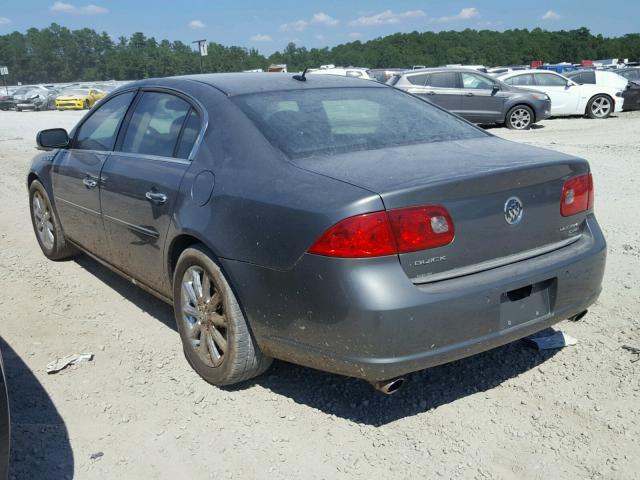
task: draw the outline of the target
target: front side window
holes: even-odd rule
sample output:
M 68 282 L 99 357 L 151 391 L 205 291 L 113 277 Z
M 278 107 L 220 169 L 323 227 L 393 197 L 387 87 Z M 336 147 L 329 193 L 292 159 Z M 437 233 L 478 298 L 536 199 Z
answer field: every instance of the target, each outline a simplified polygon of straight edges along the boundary
M 129 92 L 117 96 L 110 99 L 95 110 L 93 114 L 80 126 L 77 133 L 74 148 L 79 149 L 105 151 L 109 151 L 113 149 L 119 126 L 134 96 L 134 92 Z
M 476 89 L 491 90 L 495 84 L 495 82 L 480 75 L 472 73 L 463 72 L 461 74 L 462 78 L 463 88 L 468 89 Z
M 562 77 L 554 74 L 550 74 L 536 73 L 535 78 L 536 84 L 539 86 L 560 86 L 565 87 L 567 84 L 566 80 Z
M 141 99 L 136 105 L 123 140 L 121 148 L 123 152 L 169 157 L 173 157 L 183 125 L 191 108 L 190 104 L 174 95 L 157 92 L 144 92 Z
M 535 85 L 534 78 L 532 74 L 522 74 L 524 75 L 519 75 L 511 77 L 505 80 L 506 84 L 514 86 L 530 86 Z
M 231 98 L 271 143 L 293 159 L 315 155 L 328 155 L 360 150 L 370 150 L 405 145 L 483 137 L 484 133 L 456 117 L 439 109 L 428 103 L 394 89 L 382 88 L 353 87 L 341 88 L 311 89 L 254 93 Z
M 458 88 L 457 75 L 459 75 L 455 72 L 437 72 L 430 74 L 427 83 L 428 87 L 429 86 L 441 88 Z

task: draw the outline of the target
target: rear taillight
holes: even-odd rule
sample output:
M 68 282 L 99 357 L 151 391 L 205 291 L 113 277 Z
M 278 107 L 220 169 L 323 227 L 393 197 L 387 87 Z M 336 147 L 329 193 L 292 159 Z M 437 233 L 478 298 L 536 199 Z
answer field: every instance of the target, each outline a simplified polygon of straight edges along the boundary
M 564 183 L 561 198 L 560 211 L 562 216 L 570 216 L 593 208 L 594 196 L 593 182 L 591 173 L 571 178 Z
M 421 206 L 369 213 L 347 218 L 330 227 L 309 249 L 309 253 L 335 257 L 353 258 L 372 257 L 405 253 L 443 246 L 452 242 L 454 237 L 454 224 L 446 209 L 440 206 Z

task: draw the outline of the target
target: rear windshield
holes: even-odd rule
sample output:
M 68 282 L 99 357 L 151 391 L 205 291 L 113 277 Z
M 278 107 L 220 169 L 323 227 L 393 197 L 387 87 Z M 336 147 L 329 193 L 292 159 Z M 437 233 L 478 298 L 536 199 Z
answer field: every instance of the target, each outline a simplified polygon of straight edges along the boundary
M 486 135 L 482 131 L 420 99 L 390 88 L 331 88 L 327 89 L 312 89 L 258 93 L 233 97 L 234 101 L 256 125 L 271 143 L 292 158 L 303 157 L 319 154 L 341 153 L 359 150 L 370 150 L 403 145 L 475 138 Z

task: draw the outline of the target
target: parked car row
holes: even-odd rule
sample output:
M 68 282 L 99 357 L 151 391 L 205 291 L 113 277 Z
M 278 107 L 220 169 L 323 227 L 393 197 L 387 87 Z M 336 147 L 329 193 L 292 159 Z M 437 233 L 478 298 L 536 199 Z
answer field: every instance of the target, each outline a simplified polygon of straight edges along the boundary
M 550 70 L 507 68 L 501 73 L 485 74 L 475 69 L 455 67 L 441 67 L 402 71 L 393 73 L 386 83 L 400 89 L 422 97 L 474 123 L 481 124 L 502 124 L 513 129 L 527 129 L 537 122 L 551 116 L 587 115 L 591 118 L 602 119 L 609 117 L 613 113 L 625 110 L 640 109 L 640 85 L 611 71 L 579 70 L 564 76 Z
M 56 109 L 61 110 L 75 109 L 77 110 L 88 109 L 92 107 L 109 93 L 120 85 L 115 83 L 100 83 L 102 84 L 84 85 L 79 84 L 67 85 L 36 85 L 20 86 L 0 96 L 0 110 L 14 110 L 18 111 L 31 110 L 35 111 Z

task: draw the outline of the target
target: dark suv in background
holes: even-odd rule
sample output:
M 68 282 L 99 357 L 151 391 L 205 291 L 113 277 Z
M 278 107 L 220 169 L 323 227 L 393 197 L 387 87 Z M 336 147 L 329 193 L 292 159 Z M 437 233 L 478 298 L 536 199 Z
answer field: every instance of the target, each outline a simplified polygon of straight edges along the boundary
M 536 122 L 549 117 L 552 103 L 546 94 L 510 86 L 490 76 L 472 69 L 447 67 L 445 68 L 432 68 L 407 71 L 394 75 L 387 84 L 424 98 L 474 123 L 481 124 L 503 124 L 512 129 L 526 129 Z

